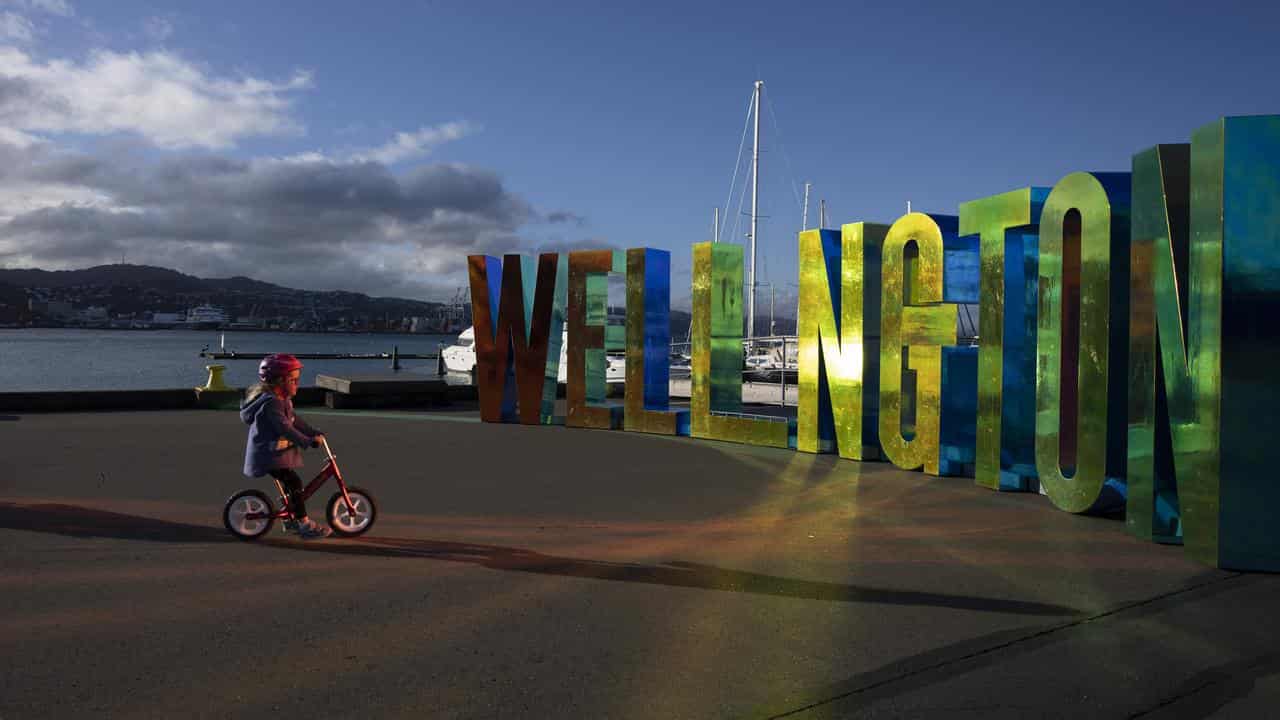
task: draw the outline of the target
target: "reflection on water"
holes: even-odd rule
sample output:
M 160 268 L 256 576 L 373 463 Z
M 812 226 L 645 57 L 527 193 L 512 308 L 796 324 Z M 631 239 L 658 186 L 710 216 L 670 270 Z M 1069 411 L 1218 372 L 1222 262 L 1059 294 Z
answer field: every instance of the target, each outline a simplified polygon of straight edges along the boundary
M 257 382 L 257 360 L 212 360 L 198 356 L 201 348 L 219 349 L 225 336 L 225 350 L 248 353 L 283 352 L 306 353 L 354 353 L 391 352 L 394 347 L 407 354 L 436 354 L 442 345 L 452 344 L 457 337 L 438 335 L 252 332 L 174 330 L 0 329 L 0 392 L 177 388 L 203 385 L 208 374 L 204 366 L 217 363 L 225 366 L 224 379 L 230 385 L 241 388 Z M 303 385 L 313 385 L 316 374 L 371 374 L 391 371 L 390 360 L 304 360 Z M 435 360 L 400 360 L 401 368 L 407 372 L 436 374 Z

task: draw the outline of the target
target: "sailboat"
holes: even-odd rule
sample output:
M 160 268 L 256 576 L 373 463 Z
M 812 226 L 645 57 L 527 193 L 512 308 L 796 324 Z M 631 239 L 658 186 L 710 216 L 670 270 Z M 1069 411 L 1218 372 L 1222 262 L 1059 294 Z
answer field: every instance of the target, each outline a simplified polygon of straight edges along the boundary
M 458 374 L 473 374 L 477 364 L 475 348 L 474 326 L 469 326 L 460 333 L 455 344 L 447 347 L 441 351 L 446 371 Z M 616 352 L 607 353 L 606 382 L 611 385 L 621 385 L 625 383 L 625 354 Z M 567 382 L 567 350 L 568 344 L 567 327 L 562 332 L 558 377 L 558 383 L 563 384 Z
M 748 287 L 746 337 L 743 343 L 745 364 L 749 372 L 754 369 L 773 376 L 775 380 L 781 377 L 794 377 L 798 366 L 796 360 L 796 344 L 777 341 L 771 338 L 766 345 L 758 348 L 755 334 L 756 276 L 759 203 L 760 110 L 764 82 L 758 79 L 754 84 L 750 116 L 754 127 L 752 157 L 752 196 L 750 230 L 748 235 L 750 242 L 747 283 Z M 474 343 L 474 327 L 469 327 L 459 335 L 456 343 L 442 350 L 444 365 L 449 372 L 467 374 L 473 373 L 476 366 Z M 611 384 L 625 383 L 625 354 L 612 347 L 607 357 L 606 381 Z M 677 352 L 674 342 L 671 354 L 671 378 L 690 377 L 689 351 L 690 347 L 686 340 L 684 352 Z M 562 339 L 559 381 L 565 383 L 567 362 L 567 328 Z M 713 222 L 713 242 L 719 242 L 721 225 L 718 207 Z M 611 317 L 624 310 L 610 307 L 609 313 Z M 807 220 L 807 186 L 805 215 Z

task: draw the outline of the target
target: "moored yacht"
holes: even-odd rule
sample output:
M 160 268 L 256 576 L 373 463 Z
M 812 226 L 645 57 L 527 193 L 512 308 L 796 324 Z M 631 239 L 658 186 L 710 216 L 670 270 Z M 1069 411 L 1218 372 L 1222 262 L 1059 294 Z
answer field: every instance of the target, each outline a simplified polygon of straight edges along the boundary
M 767 339 L 751 341 L 744 341 L 744 365 L 745 375 L 752 379 L 776 382 L 784 378 L 793 382 L 798 376 L 798 341 L 792 337 L 787 339 L 772 337 Z
M 469 374 L 474 371 L 476 364 L 476 358 L 474 344 L 474 327 L 468 327 L 460 333 L 455 344 L 443 349 L 441 355 L 447 372 Z
M 474 334 L 473 325 L 460 333 L 456 344 L 446 348 L 441 352 L 447 372 L 470 374 L 474 372 L 476 365 Z M 606 382 L 610 384 L 625 384 L 625 354 L 610 352 L 608 356 L 608 365 L 606 369 Z M 568 342 L 566 329 L 562 333 L 558 374 L 558 383 L 565 383 L 567 376 L 567 348 Z

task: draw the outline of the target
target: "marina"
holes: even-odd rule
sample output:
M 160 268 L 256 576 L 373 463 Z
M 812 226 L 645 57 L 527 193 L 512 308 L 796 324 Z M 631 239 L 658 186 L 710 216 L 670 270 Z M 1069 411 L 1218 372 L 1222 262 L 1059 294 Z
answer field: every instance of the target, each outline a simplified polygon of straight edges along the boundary
M 404 359 L 425 359 L 434 360 L 438 358 L 438 353 L 423 354 L 385 352 L 373 353 L 290 353 L 301 360 L 327 359 L 332 360 L 342 359 L 349 360 L 390 360 L 395 358 Z M 265 352 L 243 352 L 201 351 L 200 356 L 210 359 L 225 360 L 259 360 L 271 353 Z
M 0 394 L 107 393 L 181 390 L 186 393 L 207 380 L 209 363 L 226 362 L 223 380 L 232 387 L 243 388 L 256 382 L 257 362 L 266 351 L 291 352 L 304 361 L 303 382 L 305 388 L 316 388 L 318 375 L 344 377 L 356 375 L 393 374 L 407 380 L 440 378 L 437 352 L 458 342 L 458 336 L 257 332 L 199 332 L 183 330 L 0 329 L 0 359 L 7 371 L 0 375 Z M 743 399 L 748 403 L 795 405 L 797 396 L 793 360 L 789 356 L 783 384 L 770 368 L 756 366 L 762 361 L 752 361 L 744 370 Z M 674 343 L 670 387 L 673 402 L 689 397 L 689 365 L 681 357 L 687 353 L 687 344 Z M 469 385 L 471 380 L 469 371 L 449 369 L 443 377 L 453 385 Z M 392 354 L 384 350 L 389 339 L 399 346 L 400 371 L 392 371 Z M 254 350 L 199 350 L 219 345 L 224 334 L 227 348 L 243 343 Z M 615 385 L 620 394 L 622 362 L 615 360 Z M 56 358 L 59 372 L 48 372 L 49 358 Z M 124 401 L 101 398 L 115 407 Z M 793 355 L 795 346 L 792 338 L 787 355 Z M 179 398 L 164 403 L 180 403 Z

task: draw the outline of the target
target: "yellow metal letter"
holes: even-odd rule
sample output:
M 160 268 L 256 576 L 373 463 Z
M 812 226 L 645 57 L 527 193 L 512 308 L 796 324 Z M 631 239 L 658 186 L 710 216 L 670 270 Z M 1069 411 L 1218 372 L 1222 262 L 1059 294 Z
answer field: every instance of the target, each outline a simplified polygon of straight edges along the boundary
M 1040 221 L 1039 295 L 1036 400 L 1036 464 L 1042 487 L 1056 507 L 1075 513 L 1089 512 L 1108 500 L 1103 486 L 1123 478 L 1125 455 L 1125 371 L 1110 369 L 1127 367 L 1128 190 L 1130 174 L 1093 174 L 1077 172 L 1064 177 L 1049 194 Z
M 809 230 L 799 234 L 800 293 L 798 313 L 799 394 L 797 428 L 797 449 L 806 452 L 829 452 L 832 440 L 840 457 L 859 460 L 877 458 L 879 449 L 873 432 L 863 433 L 866 411 L 876 406 L 879 330 L 879 255 L 888 226 L 855 222 L 843 226 L 839 237 L 831 230 Z
M 879 435 L 884 454 L 893 464 L 904 469 L 924 468 L 926 473 L 939 474 L 940 448 L 939 428 L 941 379 L 941 346 L 956 344 L 957 305 L 943 303 L 943 235 L 936 222 L 925 213 L 908 213 L 895 222 L 887 233 L 882 254 L 882 270 Z M 910 440 L 903 435 L 903 359 L 905 350 L 907 370 L 915 372 L 914 425 Z
M 1035 283 L 1035 277 L 1026 277 L 1025 249 L 1022 244 L 1033 241 L 1035 230 L 1033 217 L 1038 220 L 1047 190 L 1025 188 L 960 204 L 959 235 L 979 235 L 981 264 L 980 271 L 977 424 L 975 484 L 992 489 L 1022 489 L 1024 480 L 1011 471 L 1014 481 L 1002 483 L 1002 456 L 1026 462 L 1025 474 L 1034 475 L 1034 430 L 1028 427 L 1020 444 L 1016 440 L 1020 427 L 1006 427 L 1006 422 L 1014 426 L 1024 407 L 1027 426 L 1033 425 L 1035 337 L 1031 319 L 1018 323 L 1027 312 L 1027 282 Z M 1015 326 L 1006 330 L 1006 301 L 1015 319 Z M 1011 447 L 1004 447 L 1003 438 L 1006 433 L 1012 436 Z M 1006 257 L 1006 243 L 1012 243 L 1013 255 Z M 1005 355 L 1010 354 L 1011 367 L 1005 368 Z M 1006 265 L 1012 267 L 1013 277 L 1006 277 Z M 1009 398 L 1005 396 L 1006 383 L 1010 391 Z M 1006 331 L 1011 342 L 1006 348 Z

